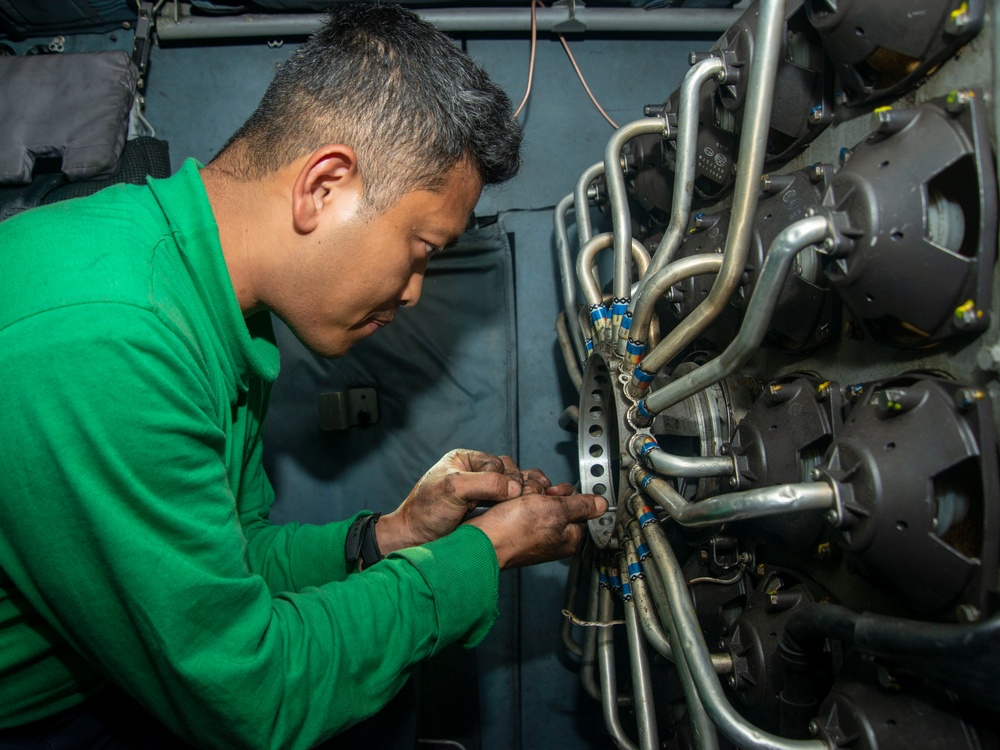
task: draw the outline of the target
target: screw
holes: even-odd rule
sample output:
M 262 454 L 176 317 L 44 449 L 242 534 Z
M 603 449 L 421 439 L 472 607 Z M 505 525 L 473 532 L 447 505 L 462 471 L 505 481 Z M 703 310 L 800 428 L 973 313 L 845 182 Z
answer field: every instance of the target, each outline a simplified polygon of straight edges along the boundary
M 819 731 L 819 723 L 814 719 L 810 720 L 807 726 L 809 734 L 813 736 L 817 735 Z
M 851 149 L 845 147 L 840 149 L 839 156 L 839 162 L 841 166 L 844 166 L 850 158 L 852 153 Z
M 818 163 L 812 166 L 812 176 L 815 180 L 819 180 L 823 178 L 825 174 L 824 166 Z
M 959 8 L 953 11 L 946 23 L 946 31 L 953 35 L 961 34 L 970 25 L 971 20 L 967 12 L 967 7 L 964 3 Z
M 837 525 L 838 521 L 838 515 L 836 511 L 832 509 L 827 511 L 825 515 L 826 519 L 829 523 L 833 525 Z
M 958 114 L 966 110 L 970 104 L 974 96 L 974 92 L 970 91 L 954 90 L 948 94 L 946 101 L 946 107 L 949 112 L 953 114 Z
M 810 471 L 810 476 L 813 481 L 818 481 L 822 478 L 822 474 L 819 468 L 815 467 Z
M 824 111 L 822 105 L 819 105 L 814 107 L 810 110 L 809 121 L 812 124 L 817 124 L 821 122 L 823 118 Z
M 835 95 L 835 100 L 837 104 L 846 105 L 848 102 L 848 97 L 847 93 L 843 90 L 838 90 Z

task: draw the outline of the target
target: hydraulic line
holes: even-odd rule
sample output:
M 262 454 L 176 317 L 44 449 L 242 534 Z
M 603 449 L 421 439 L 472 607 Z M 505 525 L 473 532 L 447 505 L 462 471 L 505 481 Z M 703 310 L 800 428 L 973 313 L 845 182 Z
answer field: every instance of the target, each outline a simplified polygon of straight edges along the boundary
M 684 526 L 697 527 L 810 510 L 827 510 L 835 507 L 837 503 L 837 490 L 830 484 L 819 482 L 785 484 L 720 495 L 695 503 L 690 503 L 667 481 L 637 466 L 632 469 L 632 481 L 661 506 L 673 520 Z
M 703 331 L 719 314 L 737 288 L 745 269 L 759 194 L 759 176 L 762 172 L 774 93 L 775 75 L 783 47 L 785 0 L 761 0 L 759 10 L 741 134 L 730 231 L 727 237 L 723 265 L 707 298 L 661 342 L 663 363 L 669 362 Z
M 685 235 L 690 215 L 697 161 L 697 140 L 701 94 L 702 87 L 709 81 L 725 82 L 726 66 L 720 58 L 709 57 L 694 64 L 684 77 L 679 92 L 674 191 L 670 217 L 667 230 L 654 257 L 649 273 L 653 274 L 665 267 L 673 258 Z
M 734 456 L 680 456 L 668 453 L 658 446 L 655 439 L 647 435 L 635 435 L 632 440 L 632 448 L 635 455 L 640 456 L 659 474 L 672 477 L 701 478 L 729 476 L 737 476 Z
M 690 668 L 682 652 L 673 653 L 660 624 L 654 617 L 650 617 L 649 626 L 655 634 L 656 640 L 649 640 L 656 648 L 658 644 L 665 646 L 670 653 L 661 653 L 674 662 L 686 701 L 695 747 L 699 750 L 718 750 L 717 730 L 705 710 L 691 675 Z M 640 605 L 639 596 L 649 598 L 646 588 L 646 580 L 649 584 L 649 589 L 658 592 L 653 596 L 654 604 L 659 611 L 659 619 L 666 624 L 672 638 L 676 638 L 676 632 L 666 600 L 666 592 L 653 564 L 642 566 L 638 556 L 638 549 L 646 550 L 644 557 L 649 553 L 637 522 L 630 518 L 626 525 L 631 536 L 626 544 L 627 554 L 637 556 L 636 563 L 643 571 L 633 584 L 633 595 L 636 599 L 636 608 L 648 607 L 648 603 Z M 713 665 L 719 673 L 732 672 L 732 662 L 728 655 L 713 654 Z M 724 665 L 715 662 L 716 655 L 724 660 Z M 643 594 L 637 594 L 641 586 Z M 646 630 L 647 638 L 651 631 Z
M 568 574 L 566 592 L 564 603 L 564 610 L 572 612 L 575 608 L 579 592 L 579 587 L 585 560 L 590 558 L 590 544 L 581 546 L 572 557 Z M 568 651 L 578 657 L 583 657 L 583 646 L 575 641 L 572 634 L 572 623 L 569 618 L 564 618 L 561 629 L 561 637 Z
M 773 241 L 767 253 L 738 335 L 718 357 L 650 394 L 636 406 L 639 413 L 648 419 L 644 411 L 651 415 L 658 413 L 730 375 L 757 351 L 771 322 L 771 318 L 796 256 L 801 251 L 814 244 L 837 235 L 831 218 L 823 214 L 817 214 L 800 220 L 784 229 Z M 645 376 L 640 373 L 656 372 L 667 363 L 672 355 L 668 337 L 657 346 L 635 370 L 632 383 L 640 383 Z
M 603 161 L 594 164 L 584 170 L 577 182 L 574 197 L 575 220 L 577 225 L 578 243 L 582 247 L 592 238 L 592 228 L 590 210 L 590 197 L 589 193 L 591 186 L 595 179 L 604 173 L 604 165 Z
M 721 255 L 711 254 L 701 254 L 681 259 L 660 270 L 651 276 L 646 275 L 640 284 L 633 304 L 633 308 L 629 330 L 619 330 L 618 336 L 619 354 L 626 356 L 631 364 L 637 364 L 645 352 L 650 339 L 649 327 L 654 315 L 656 301 L 673 286 L 691 277 L 709 273 L 717 273 L 723 262 Z
M 597 647 L 598 661 L 601 683 L 601 700 L 605 725 L 619 750 L 639 750 L 635 744 L 629 739 L 622 728 L 618 712 L 616 672 L 614 652 L 614 634 L 611 628 L 600 628 L 597 637 Z M 599 596 L 598 618 L 602 622 L 611 621 L 613 614 L 613 595 L 610 589 L 600 589 Z
M 712 665 L 708 649 L 704 639 L 682 571 L 659 522 L 642 504 L 637 496 L 628 500 L 629 510 L 639 522 L 666 590 L 675 631 L 671 633 L 671 642 L 675 650 L 684 654 L 690 668 L 691 675 L 707 712 L 721 732 L 734 743 L 745 750 L 831 750 L 822 740 L 793 740 L 780 737 L 756 728 L 739 715 L 728 702 Z
M 607 310 L 593 266 L 597 252 L 612 246 L 614 239 L 614 233 L 603 233 L 592 238 L 584 244 L 577 258 L 576 269 L 577 277 L 588 305 L 593 328 L 597 339 L 603 338 L 603 331 L 609 330 L 610 322 L 607 315 Z M 641 273 L 648 267 L 650 260 L 648 251 L 638 239 L 632 238 L 630 244 L 632 257 Z
M 639 576 L 632 582 L 632 593 L 637 605 L 641 624 L 649 642 L 661 655 L 674 662 L 676 656 L 663 629 L 661 622 L 666 620 L 665 614 L 669 613 L 665 592 L 652 564 L 643 564 L 650 553 L 644 543 L 640 528 L 635 520 L 630 518 L 626 524 L 630 538 L 626 543 L 630 576 L 634 566 L 639 566 Z M 732 658 L 727 654 L 713 653 L 711 659 L 715 671 L 720 674 L 732 673 L 733 667 Z M 658 611 L 660 619 L 655 618 L 654 611 Z
M 624 604 L 626 635 L 628 647 L 634 699 L 634 706 L 640 746 L 641 750 L 659 750 L 659 741 L 649 662 L 638 620 L 636 604 L 632 596 L 629 568 L 624 554 L 620 554 L 618 559 L 622 575 L 622 585 Z
M 586 692 L 596 701 L 600 702 L 602 698 L 600 689 L 595 674 L 597 655 L 597 628 L 585 627 L 583 652 L 580 675 L 582 684 Z M 588 601 L 586 619 L 591 622 L 596 620 L 598 615 L 600 590 L 598 572 L 592 569 L 588 592 Z
M 658 117 L 648 117 L 624 125 L 615 132 L 606 145 L 604 156 L 605 177 L 611 210 L 614 240 L 614 256 L 612 330 L 617 332 L 631 299 L 631 268 L 630 245 L 632 240 L 631 219 L 621 159 L 622 148 L 630 140 L 642 134 L 665 134 L 667 130 L 666 119 Z
M 582 373 L 580 367 L 580 361 L 576 357 L 576 353 L 570 338 L 569 326 L 567 326 L 566 312 L 562 310 L 557 317 L 556 326 L 557 335 L 567 372 L 575 388 L 579 391 L 582 385 Z M 572 325 L 573 329 L 579 331 L 578 326 Z
M 567 322 L 574 321 L 577 309 L 575 271 L 570 252 L 566 222 L 566 213 L 573 204 L 573 195 L 569 194 L 559 201 L 554 211 L 553 218 L 556 247 L 562 290 L 563 308 L 565 312 Z M 570 336 L 577 355 L 576 359 L 578 363 L 585 360 L 586 354 L 582 332 L 576 325 L 568 326 Z

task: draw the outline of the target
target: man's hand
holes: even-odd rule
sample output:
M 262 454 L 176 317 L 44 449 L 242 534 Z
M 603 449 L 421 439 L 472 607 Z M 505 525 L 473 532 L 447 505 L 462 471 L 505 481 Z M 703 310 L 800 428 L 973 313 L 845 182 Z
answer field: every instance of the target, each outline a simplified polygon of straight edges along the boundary
M 521 471 L 510 457 L 469 450 L 454 450 L 445 455 L 420 480 L 397 510 L 379 519 L 376 534 L 383 555 L 395 550 L 432 541 L 453 531 L 462 521 L 466 514 L 480 504 L 500 503 L 525 494 L 541 494 L 566 495 L 574 491 L 570 485 L 551 486 L 549 479 L 538 469 Z
M 580 542 L 585 531 L 583 522 L 598 517 L 608 509 L 607 501 L 599 495 L 575 494 L 569 485 L 560 485 L 561 488 L 569 487 L 570 492 L 526 495 L 518 499 L 498 505 L 467 523 L 479 527 L 490 539 L 493 544 L 501 569 L 519 567 L 562 558 L 572 554 Z

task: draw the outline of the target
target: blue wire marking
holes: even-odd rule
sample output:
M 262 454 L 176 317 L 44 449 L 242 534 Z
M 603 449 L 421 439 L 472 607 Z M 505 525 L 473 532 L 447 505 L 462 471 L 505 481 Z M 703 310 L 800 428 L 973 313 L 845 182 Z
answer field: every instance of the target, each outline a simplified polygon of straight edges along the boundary
M 636 340 L 629 338 L 626 348 L 627 354 L 635 356 L 643 354 L 645 347 L 645 342 Z M 638 369 L 636 372 L 640 372 Z
M 648 384 L 652 382 L 655 378 L 655 374 L 649 374 L 637 367 L 633 374 L 637 381 Z
M 632 321 L 632 315 L 630 312 L 626 311 L 620 325 L 626 332 L 631 329 Z
M 657 520 L 651 509 L 647 506 L 643 506 L 643 512 L 640 516 L 639 522 L 641 527 L 643 528 L 651 523 L 656 522 Z
M 646 401 L 647 400 L 643 399 L 636 403 L 637 412 L 643 417 L 647 419 L 651 419 L 655 418 L 655 414 L 649 411 L 646 406 Z
M 644 560 L 648 558 L 651 553 L 649 547 L 644 543 L 637 546 L 637 554 L 640 560 Z
M 606 568 L 601 567 L 599 575 L 599 583 L 600 587 L 605 588 L 610 588 L 610 580 Z
M 611 587 L 615 590 L 620 590 L 622 586 L 622 581 L 621 576 L 617 574 L 616 570 L 611 576 Z
M 632 594 L 631 587 L 628 581 L 624 581 L 622 587 L 622 596 L 625 601 L 632 601 Z
M 646 475 L 641 481 L 642 488 L 645 489 L 652 480 L 653 482 L 654 476 L 652 475 Z
M 647 456 L 651 451 L 658 448 L 658 445 L 655 440 L 651 439 L 647 439 L 641 447 L 640 452 L 643 457 Z
M 639 578 L 644 577 L 642 566 L 638 563 L 632 563 L 628 565 L 628 569 L 629 579 L 633 581 Z

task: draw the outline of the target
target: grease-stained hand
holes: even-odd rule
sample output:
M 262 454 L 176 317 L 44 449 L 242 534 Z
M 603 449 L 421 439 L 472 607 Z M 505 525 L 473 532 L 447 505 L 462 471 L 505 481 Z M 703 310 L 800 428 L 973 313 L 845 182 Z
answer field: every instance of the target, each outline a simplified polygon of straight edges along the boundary
M 496 506 L 467 522 L 480 528 L 490 539 L 493 544 L 501 569 L 520 567 L 562 558 L 571 555 L 579 544 L 585 532 L 584 521 L 601 516 L 608 508 L 607 501 L 599 495 L 576 494 L 570 485 L 559 485 L 560 490 L 557 494 L 550 491 L 546 494 L 528 494 Z
M 377 540 L 383 554 L 402 548 L 432 541 L 453 531 L 478 504 L 500 503 L 529 494 L 547 493 L 558 497 L 574 492 L 572 486 L 565 484 L 553 486 L 544 473 L 537 469 L 521 470 L 511 458 L 473 450 L 458 449 L 450 452 L 437 462 L 418 482 L 397 510 L 382 517 L 377 526 Z

